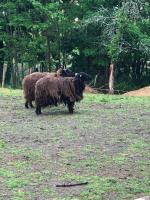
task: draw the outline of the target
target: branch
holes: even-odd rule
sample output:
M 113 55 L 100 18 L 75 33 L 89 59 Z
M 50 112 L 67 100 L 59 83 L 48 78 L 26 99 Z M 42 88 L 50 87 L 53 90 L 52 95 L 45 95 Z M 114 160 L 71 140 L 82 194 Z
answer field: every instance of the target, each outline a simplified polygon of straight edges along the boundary
M 56 187 L 72 187 L 76 186 L 87 185 L 89 183 L 87 182 L 83 182 L 81 183 L 68 184 L 57 184 Z

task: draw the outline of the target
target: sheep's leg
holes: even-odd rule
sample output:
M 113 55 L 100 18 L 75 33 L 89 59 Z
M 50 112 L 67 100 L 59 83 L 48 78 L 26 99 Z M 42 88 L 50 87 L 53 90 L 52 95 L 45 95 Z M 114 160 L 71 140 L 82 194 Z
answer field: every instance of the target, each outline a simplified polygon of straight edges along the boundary
M 73 114 L 74 110 L 74 102 L 69 102 L 67 103 L 68 109 L 70 114 Z
M 32 101 L 30 101 L 29 104 L 31 108 L 35 108 L 34 107 L 32 103 Z
M 36 111 L 35 111 L 37 115 L 43 114 L 41 112 L 41 106 L 36 106 Z
M 58 99 L 54 98 L 54 102 L 53 102 L 56 107 L 57 105 L 57 100 Z
M 28 106 L 28 101 L 26 100 L 25 104 L 25 108 L 28 108 L 26 109 L 30 108 Z

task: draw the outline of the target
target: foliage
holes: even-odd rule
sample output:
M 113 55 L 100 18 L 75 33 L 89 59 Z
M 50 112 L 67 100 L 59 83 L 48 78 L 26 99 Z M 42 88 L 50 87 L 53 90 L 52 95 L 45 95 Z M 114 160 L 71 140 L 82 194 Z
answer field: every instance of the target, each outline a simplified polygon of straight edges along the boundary
M 126 77 L 136 84 L 148 84 L 149 76 L 149 68 L 146 66 L 150 56 L 150 23 L 149 19 L 150 11 L 150 4 L 148 0 L 133 0 L 126 1 L 110 0 L 79 0 L 73 1 L 67 0 L 55 0 L 51 1 L 45 0 L 28 0 L 24 2 L 18 0 L 14 1 L 8 0 L 1 0 L 0 5 L 0 82 L 2 78 L 3 62 L 8 63 L 8 68 L 6 81 L 11 83 L 14 87 L 19 85 L 23 77 L 31 67 L 33 72 L 36 66 L 41 71 L 55 70 L 60 67 L 70 67 L 75 71 L 87 71 L 93 75 L 93 79 L 97 73 L 99 78 L 98 84 L 107 85 L 108 79 L 108 67 L 111 62 L 116 63 L 116 81 L 119 85 L 121 81 L 125 81 L 124 77 Z M 20 62 L 22 67 L 17 67 Z

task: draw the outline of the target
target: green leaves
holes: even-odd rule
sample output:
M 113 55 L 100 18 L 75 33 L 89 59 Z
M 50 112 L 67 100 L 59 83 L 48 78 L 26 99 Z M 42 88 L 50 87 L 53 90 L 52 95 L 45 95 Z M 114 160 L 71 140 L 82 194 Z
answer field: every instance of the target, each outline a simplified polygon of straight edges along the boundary
M 66 67 L 71 66 L 76 71 L 85 71 L 87 70 L 94 75 L 102 71 L 102 76 L 104 76 L 108 73 L 102 69 L 108 69 L 108 66 L 111 61 L 116 63 L 116 73 L 120 68 L 129 69 L 127 76 L 133 77 L 133 68 L 142 74 L 138 76 L 142 76 L 143 65 L 150 58 L 150 22 L 149 18 L 150 12 L 150 4 L 148 0 L 131 0 L 127 1 L 111 0 L 98 0 L 94 1 L 90 0 L 72 1 L 65 1 L 29 0 L 24 2 L 20 0 L 3 0 L 0 4 L 0 37 L 3 41 L 4 47 L 0 50 L 0 54 L 4 53 L 4 60 L 9 62 L 11 64 L 14 57 L 16 57 L 16 60 L 21 63 L 26 62 L 30 65 L 34 66 L 44 61 L 44 69 L 50 69 L 50 64 L 52 69 L 62 66 Z

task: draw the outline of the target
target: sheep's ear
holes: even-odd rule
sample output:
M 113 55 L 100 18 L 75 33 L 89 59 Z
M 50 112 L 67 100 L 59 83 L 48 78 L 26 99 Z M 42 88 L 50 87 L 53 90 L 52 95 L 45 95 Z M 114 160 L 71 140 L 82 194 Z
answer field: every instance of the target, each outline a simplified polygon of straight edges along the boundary
M 77 74 L 79 73 L 75 73 L 75 76 L 79 75 Z

